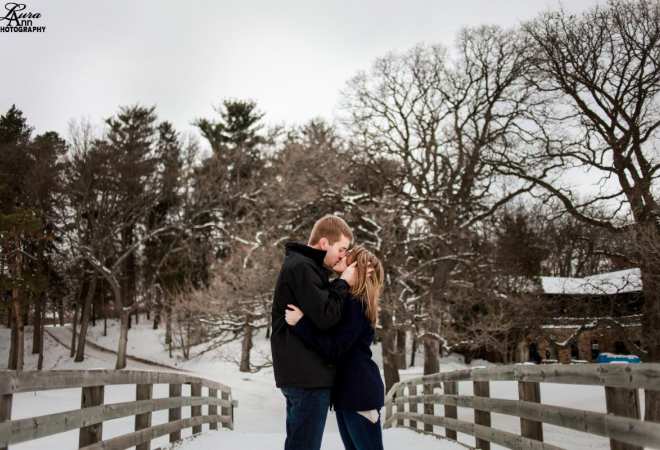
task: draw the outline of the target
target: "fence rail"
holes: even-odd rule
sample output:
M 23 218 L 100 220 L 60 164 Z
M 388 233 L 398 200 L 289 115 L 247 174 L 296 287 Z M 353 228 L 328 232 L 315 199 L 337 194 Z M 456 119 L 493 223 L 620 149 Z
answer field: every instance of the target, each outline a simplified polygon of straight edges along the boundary
M 138 450 L 149 450 L 153 439 L 168 434 L 170 443 L 181 441 L 181 429 L 192 428 L 193 434 L 201 433 L 203 424 L 209 424 L 210 429 L 217 429 L 219 422 L 223 428 L 233 429 L 234 408 L 238 405 L 231 395 L 231 388 L 215 381 L 179 373 L 126 370 L 70 370 L 21 372 L 0 370 L 0 450 L 5 450 L 11 445 L 45 437 L 79 428 L 79 448 L 88 450 L 95 449 L 109 449 L 118 450 L 134 447 Z M 81 388 L 81 409 L 15 420 L 10 420 L 14 393 L 31 392 L 71 388 Z M 103 422 L 129 416 L 135 416 L 135 431 L 106 440 L 102 439 Z M 104 388 L 111 385 L 136 385 L 136 401 L 108 404 L 104 404 Z M 169 410 L 167 423 L 151 426 L 152 412 L 161 410 Z M 169 384 L 169 397 L 153 399 L 153 384 Z M 181 419 L 181 407 L 191 407 L 191 418 Z M 184 384 L 191 385 L 191 395 L 184 397 L 181 389 Z M 202 411 L 203 405 L 208 407 L 205 415 Z M 202 396 L 202 388 L 206 388 L 207 394 Z
M 611 448 L 619 450 L 636 450 L 644 447 L 660 449 L 660 423 L 640 420 L 639 390 L 660 391 L 660 364 L 642 364 L 620 365 L 590 364 L 573 366 L 559 365 L 527 365 L 501 366 L 445 372 L 406 380 L 395 384 L 386 395 L 384 427 L 398 426 L 418 430 L 421 423 L 425 432 L 432 432 L 434 426 L 445 428 L 445 437 L 457 441 L 457 431 L 476 437 L 476 448 L 487 449 L 494 443 L 508 448 L 556 450 L 560 447 L 543 442 L 543 423 L 609 438 Z M 540 383 L 604 386 L 607 414 L 541 403 Z M 518 381 L 519 400 L 490 398 L 490 381 Z M 491 412 L 520 418 L 521 428 L 520 435 L 491 427 Z M 473 381 L 474 396 L 458 395 L 458 381 Z M 474 409 L 474 423 L 458 419 L 457 407 Z M 440 416 L 433 413 L 435 405 L 444 405 L 444 415 Z M 417 413 L 419 404 L 423 405 L 424 414 Z

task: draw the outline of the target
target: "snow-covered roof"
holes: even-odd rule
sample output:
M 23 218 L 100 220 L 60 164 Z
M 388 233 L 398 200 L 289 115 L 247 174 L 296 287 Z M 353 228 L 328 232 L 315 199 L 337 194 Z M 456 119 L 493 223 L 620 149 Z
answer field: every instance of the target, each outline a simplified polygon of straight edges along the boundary
M 642 292 L 642 286 L 641 273 L 639 268 L 624 270 L 594 275 L 581 278 L 551 277 L 539 276 L 544 294 L 585 295 L 610 295 L 619 293 Z

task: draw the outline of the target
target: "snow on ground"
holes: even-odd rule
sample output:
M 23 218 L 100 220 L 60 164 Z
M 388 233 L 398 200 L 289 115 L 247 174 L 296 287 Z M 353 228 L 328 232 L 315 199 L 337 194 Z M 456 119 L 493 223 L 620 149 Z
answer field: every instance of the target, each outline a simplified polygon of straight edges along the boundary
M 216 380 L 232 387 L 233 396 L 240 404 L 235 410 L 235 431 L 207 432 L 208 426 L 203 426 L 204 434 L 175 447 L 181 450 L 256 448 L 266 450 L 283 449 L 285 422 L 285 409 L 284 398 L 274 384 L 272 368 L 267 368 L 255 373 L 241 373 L 233 360 L 237 359 L 240 351 L 240 341 L 184 361 L 176 352 L 172 359 L 164 343 L 164 330 L 151 330 L 151 324 L 141 318 L 141 322 L 129 331 L 128 354 L 189 371 L 203 377 Z M 80 389 L 66 390 L 19 394 L 15 396 L 12 414 L 14 419 L 80 408 Z M 543 384 L 541 390 L 543 402 L 576 408 L 605 412 L 605 392 L 601 387 Z M 73 363 L 67 350 L 46 334 L 44 369 L 85 369 L 114 367 L 114 355 L 88 347 L 85 362 Z M 410 447 L 417 449 L 451 450 L 465 448 L 454 443 L 402 429 L 389 429 L 384 431 L 385 447 L 391 449 Z M 545 441 L 569 449 L 608 449 L 610 442 L 606 439 L 544 424 Z M 17 450 L 31 450 L 47 447 L 59 449 L 77 448 L 77 430 L 38 440 L 13 446 Z M 108 336 L 102 336 L 103 327 L 101 322 L 90 328 L 88 339 L 103 347 L 115 351 L 117 343 L 118 322 L 108 321 Z M 326 450 L 341 450 L 342 446 L 333 412 L 329 412 L 322 448 Z M 135 386 L 108 386 L 105 391 L 106 404 L 135 400 Z M 132 417 L 105 422 L 103 433 L 104 440 L 133 430 L 134 423 Z M 517 383 L 499 381 L 491 383 L 491 397 L 517 399 Z M 519 418 L 492 413 L 493 426 L 516 434 L 520 433 Z M 269 343 L 262 334 L 255 338 L 252 362 L 263 363 L 269 356 Z M 9 330 L 0 327 L 0 364 L 6 367 L 9 343 Z M 460 357 L 453 355 L 441 360 L 441 370 L 445 371 L 467 368 Z M 26 370 L 36 367 L 36 355 L 31 354 L 31 332 L 29 326 L 26 330 Z M 67 344 L 71 336 L 68 327 L 48 327 L 48 332 Z M 401 379 L 422 375 L 422 367 L 417 366 L 401 371 Z M 130 360 L 127 368 L 145 370 L 167 370 Z M 459 419 L 474 421 L 473 410 L 458 407 Z M 168 385 L 154 385 L 154 398 L 167 397 Z M 167 410 L 153 413 L 153 425 L 167 422 Z M 472 394 L 472 382 L 459 382 L 459 393 L 467 395 Z M 382 367 L 380 345 L 373 346 L 374 360 Z M 474 438 L 459 433 L 459 442 L 474 446 Z M 152 448 L 168 445 L 166 436 L 153 441 Z M 484 361 L 473 361 L 471 367 L 491 365 Z M 182 408 L 183 417 L 190 417 L 190 408 Z M 190 395 L 189 386 L 183 386 L 183 395 Z M 416 360 L 417 365 L 424 363 L 421 353 Z M 182 432 L 184 438 L 192 435 L 189 429 Z M 442 407 L 437 405 L 436 414 L 442 414 Z M 201 351 L 201 347 L 192 350 L 196 355 Z M 436 432 L 442 435 L 444 430 L 437 428 Z
M 205 434 L 185 442 L 179 446 L 173 446 L 177 450 L 215 450 L 227 448 L 240 449 L 283 449 L 284 435 L 280 433 L 271 434 L 267 433 L 250 433 L 236 432 L 232 433 L 214 432 Z M 465 446 L 447 440 L 426 435 L 422 435 L 409 430 L 401 429 L 389 429 L 384 431 L 384 448 L 395 450 L 405 449 L 424 450 L 466 450 Z M 338 434 L 325 432 L 322 444 L 322 450 L 345 450 Z

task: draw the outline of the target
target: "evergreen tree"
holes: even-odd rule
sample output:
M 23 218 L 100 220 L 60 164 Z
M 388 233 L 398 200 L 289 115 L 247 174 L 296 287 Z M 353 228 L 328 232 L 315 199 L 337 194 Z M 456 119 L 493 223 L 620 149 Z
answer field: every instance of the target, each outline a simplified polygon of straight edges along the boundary
M 33 352 L 41 353 L 41 331 L 49 274 L 54 271 L 52 256 L 54 250 L 53 241 L 57 231 L 58 198 L 61 193 L 62 158 L 66 150 L 65 142 L 53 131 L 32 138 L 32 130 L 22 112 L 14 105 L 0 119 L 0 264 L 9 270 L 0 272 L 0 290 L 11 299 L 11 314 L 12 336 L 8 368 L 22 371 L 24 358 L 24 320 L 28 315 L 32 303 L 35 307 L 35 336 Z
M 109 130 L 106 138 L 110 148 L 114 154 L 113 167 L 117 172 L 117 186 L 119 197 L 124 204 L 121 220 L 121 247 L 124 251 L 133 246 L 137 239 L 138 224 L 143 218 L 143 211 L 138 210 L 150 203 L 149 197 L 153 195 L 153 179 L 156 172 L 155 145 L 157 140 L 155 107 L 144 107 L 137 105 L 120 108 L 119 114 L 106 120 Z M 124 306 L 132 305 L 135 300 L 139 270 L 136 253 L 132 252 L 125 259 L 120 281 Z

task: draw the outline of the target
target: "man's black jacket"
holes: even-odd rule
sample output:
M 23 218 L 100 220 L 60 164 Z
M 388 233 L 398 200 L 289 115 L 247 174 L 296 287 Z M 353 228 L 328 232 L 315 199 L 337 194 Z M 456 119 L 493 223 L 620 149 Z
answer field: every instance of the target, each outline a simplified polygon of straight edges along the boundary
M 286 304 L 292 304 L 298 306 L 313 324 L 320 330 L 326 330 L 339 322 L 341 317 L 343 300 L 349 296 L 349 286 L 343 279 L 329 284 L 329 271 L 322 266 L 326 252 L 312 248 L 301 243 L 291 242 L 286 244 L 286 252 L 282 268 L 275 287 L 272 311 L 271 347 L 276 387 L 325 388 L 332 387 L 335 375 L 335 368 L 316 353 L 305 346 L 298 336 L 294 334 L 285 321 Z

